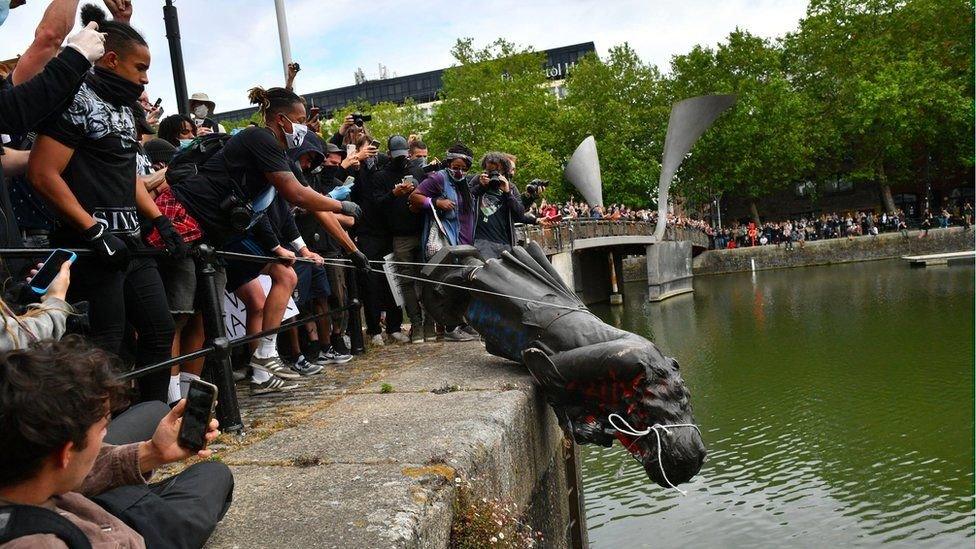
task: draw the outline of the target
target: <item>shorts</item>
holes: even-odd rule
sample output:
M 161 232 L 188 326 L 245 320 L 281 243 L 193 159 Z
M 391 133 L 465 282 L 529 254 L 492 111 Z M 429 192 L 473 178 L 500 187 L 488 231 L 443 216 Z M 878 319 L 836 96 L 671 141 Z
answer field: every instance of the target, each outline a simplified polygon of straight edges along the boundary
M 312 300 L 328 298 L 331 294 L 331 290 L 328 278 L 324 267 L 304 262 L 296 262 L 294 267 L 298 280 L 293 296 L 295 303 L 300 307 L 304 306 Z
M 198 285 L 198 279 L 195 262 L 192 258 L 186 257 L 181 259 L 161 258 L 157 260 L 158 265 L 168 303 L 170 313 L 174 315 L 191 314 L 201 310 L 203 301 L 202 286 Z M 222 302 L 224 289 L 227 284 L 227 276 L 223 266 L 215 265 L 215 271 L 214 279 L 216 283 L 218 299 Z
M 226 291 L 233 292 L 259 276 L 269 262 L 249 261 L 226 259 Z M 219 249 L 223 251 L 267 257 L 273 257 L 272 253 L 266 250 L 255 240 L 249 236 L 245 236 L 233 240 Z

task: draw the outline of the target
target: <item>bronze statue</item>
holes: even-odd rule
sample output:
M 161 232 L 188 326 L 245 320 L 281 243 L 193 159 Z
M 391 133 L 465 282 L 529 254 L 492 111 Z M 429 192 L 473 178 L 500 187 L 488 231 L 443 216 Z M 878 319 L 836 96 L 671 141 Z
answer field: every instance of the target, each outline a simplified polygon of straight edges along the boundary
M 473 246 L 458 246 L 442 249 L 424 269 L 424 275 L 433 281 L 425 305 L 439 322 L 449 325 L 461 323 L 461 317 L 484 337 L 487 352 L 524 364 L 534 377 L 564 430 L 578 442 L 611 446 L 614 439 L 619 440 L 643 466 L 650 479 L 662 486 L 673 486 L 691 479 L 700 469 L 707 452 L 697 428 L 660 429 L 642 434 L 655 425 L 694 424 L 694 419 L 688 393 L 675 360 L 663 355 L 651 341 L 608 325 L 594 315 L 562 281 L 536 242 L 503 253 L 501 258 L 483 261 Z M 618 431 L 608 418 L 616 413 L 630 425 Z

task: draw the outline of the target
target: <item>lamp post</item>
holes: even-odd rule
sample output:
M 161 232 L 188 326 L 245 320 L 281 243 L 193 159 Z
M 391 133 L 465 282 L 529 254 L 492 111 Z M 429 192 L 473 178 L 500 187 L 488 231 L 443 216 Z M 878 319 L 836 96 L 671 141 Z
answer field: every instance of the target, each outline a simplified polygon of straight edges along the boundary
M 284 0 L 275 0 L 275 6 L 278 30 L 282 60 L 284 75 L 286 82 L 288 77 L 288 65 L 292 62 L 286 16 L 284 4 Z
M 188 115 L 188 94 L 180 40 L 180 35 L 177 9 L 173 4 L 173 0 L 166 0 L 163 9 L 164 21 L 170 53 L 174 83 L 178 112 L 183 115 Z

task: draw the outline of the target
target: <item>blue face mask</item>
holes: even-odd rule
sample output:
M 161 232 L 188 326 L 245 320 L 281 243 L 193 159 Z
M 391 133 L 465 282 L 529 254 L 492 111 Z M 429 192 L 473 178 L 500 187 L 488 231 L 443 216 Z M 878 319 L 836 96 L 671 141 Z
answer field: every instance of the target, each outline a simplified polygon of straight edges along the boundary
M 7 18 L 9 14 L 10 4 L 10 0 L 0 0 L 0 26 L 4 23 Z
M 191 139 L 181 139 L 179 140 L 180 144 L 180 150 L 187 148 L 193 141 L 192 137 Z

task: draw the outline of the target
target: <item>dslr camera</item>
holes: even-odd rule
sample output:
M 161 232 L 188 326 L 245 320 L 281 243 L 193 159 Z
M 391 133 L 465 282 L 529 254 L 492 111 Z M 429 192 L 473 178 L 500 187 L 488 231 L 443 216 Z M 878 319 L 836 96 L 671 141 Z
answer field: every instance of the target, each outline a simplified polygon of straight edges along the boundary
M 254 216 L 254 212 L 250 203 L 238 197 L 236 193 L 231 193 L 221 201 L 220 208 L 229 214 L 232 226 L 235 230 L 243 232 L 250 228 Z
M 359 127 L 363 127 L 365 122 L 370 122 L 372 119 L 371 115 L 356 112 L 352 114 L 354 124 Z
M 548 185 L 549 185 L 549 181 L 539 179 L 535 179 L 526 186 L 526 193 L 532 196 L 537 196 L 544 192 Z
M 488 172 L 489 178 L 489 189 L 496 190 L 500 189 L 502 182 L 500 177 L 500 172 L 496 170 L 493 170 Z

